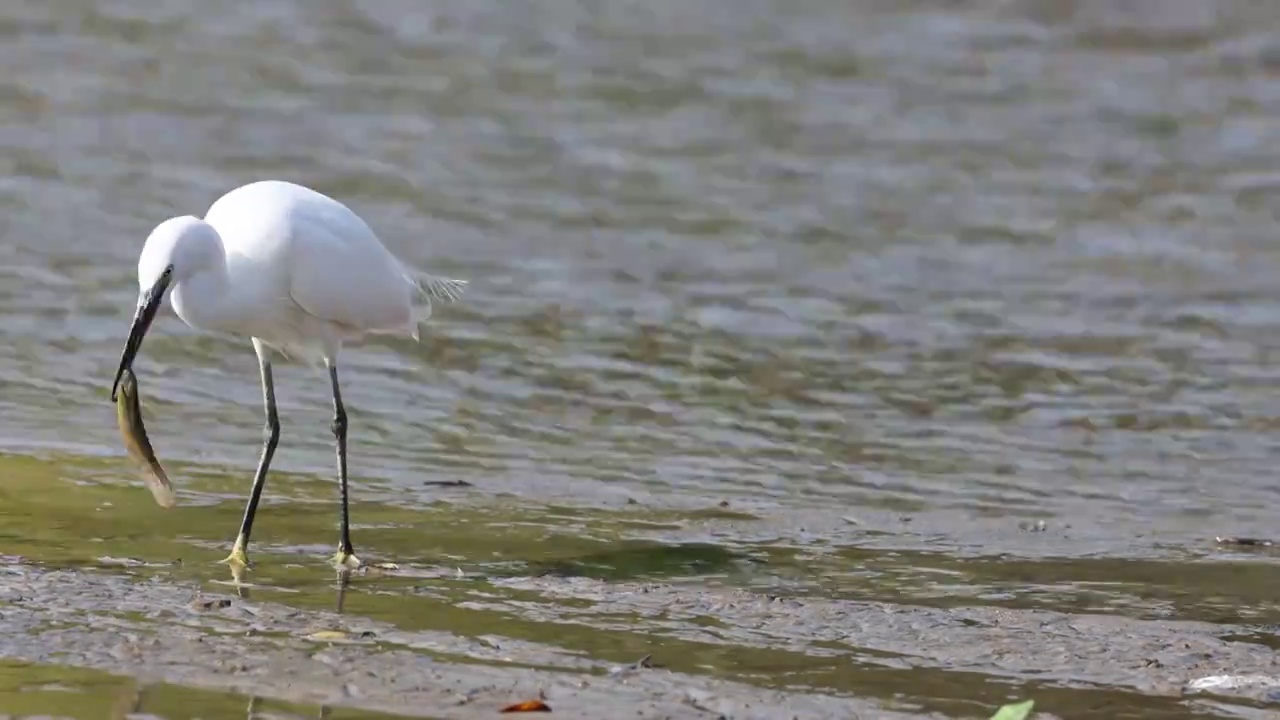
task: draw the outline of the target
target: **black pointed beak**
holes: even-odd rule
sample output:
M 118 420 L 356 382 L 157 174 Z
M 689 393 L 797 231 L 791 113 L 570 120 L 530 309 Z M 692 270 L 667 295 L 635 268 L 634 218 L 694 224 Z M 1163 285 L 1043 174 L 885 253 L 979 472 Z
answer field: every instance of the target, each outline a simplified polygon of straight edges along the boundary
M 171 279 L 172 266 L 168 266 L 152 287 L 145 292 L 140 298 L 121 357 L 120 364 L 114 379 L 111 394 L 111 401 L 116 403 L 120 381 L 125 369 L 131 369 L 135 358 L 162 302 Z

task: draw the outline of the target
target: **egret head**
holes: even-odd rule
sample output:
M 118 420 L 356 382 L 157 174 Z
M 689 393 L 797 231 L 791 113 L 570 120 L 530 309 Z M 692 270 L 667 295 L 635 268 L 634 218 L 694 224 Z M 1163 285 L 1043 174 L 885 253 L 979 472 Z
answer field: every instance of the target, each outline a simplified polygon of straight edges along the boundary
M 118 386 L 125 369 L 131 367 L 144 338 L 165 298 L 174 286 L 215 262 L 221 248 L 215 229 L 195 216 L 179 216 L 165 221 L 156 227 L 146 240 L 138 261 L 139 296 L 135 312 L 113 385 L 111 396 L 114 403 L 117 397 Z

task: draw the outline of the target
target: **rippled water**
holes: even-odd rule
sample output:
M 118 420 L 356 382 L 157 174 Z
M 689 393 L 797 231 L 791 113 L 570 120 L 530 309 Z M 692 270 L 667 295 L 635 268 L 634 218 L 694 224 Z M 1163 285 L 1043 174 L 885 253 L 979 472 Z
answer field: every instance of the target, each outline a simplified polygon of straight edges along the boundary
M 728 534 L 824 549 L 795 579 L 854 594 L 883 550 L 937 553 L 923 565 L 972 556 L 1179 561 L 1167 573 L 1176 578 L 1200 561 L 1269 562 L 1268 556 L 1227 555 L 1210 544 L 1214 534 L 1268 535 L 1280 511 L 1280 485 L 1273 470 L 1280 416 L 1273 351 L 1279 347 L 1280 6 L 1264 2 L 1152 0 L 601 2 L 87 2 L 13 2 L 0 12 L 0 141 L 4 147 L 0 258 L 0 444 L 12 454 L 66 459 L 65 479 L 132 484 L 106 398 L 136 294 L 135 258 L 150 228 L 171 214 L 202 213 L 222 191 L 265 176 L 300 181 L 348 202 L 409 263 L 472 281 L 463 303 L 438 308 L 422 345 L 381 339 L 345 356 L 358 545 L 378 547 L 377 530 L 359 527 L 361 497 L 418 507 L 450 494 L 426 482 L 467 480 L 473 499 L 516 493 L 533 503 L 694 508 L 725 500 L 765 518 L 764 529 L 685 528 L 686 536 Z M 194 334 L 170 314 L 158 323 L 138 365 L 153 442 L 174 476 L 223 510 L 204 544 L 229 543 L 260 440 L 259 385 L 248 341 Z M 284 431 L 275 467 L 308 489 L 293 497 L 333 501 L 327 384 L 316 369 L 295 365 L 276 370 Z M 262 546 L 330 543 L 331 525 L 274 530 L 270 508 L 255 530 Z M 1275 621 L 1277 577 L 1221 590 Z M 1125 571 L 1094 568 L 1047 582 L 1125 581 Z M 220 473 L 236 482 L 205 488 L 197 479 Z M 972 578 L 958 596 L 976 598 L 985 580 Z M 273 479 L 274 509 L 292 502 Z M 1126 606 L 1147 611 L 1137 587 Z M 24 501 L 0 492 L 10 514 Z M 84 469 L 82 455 L 112 459 Z

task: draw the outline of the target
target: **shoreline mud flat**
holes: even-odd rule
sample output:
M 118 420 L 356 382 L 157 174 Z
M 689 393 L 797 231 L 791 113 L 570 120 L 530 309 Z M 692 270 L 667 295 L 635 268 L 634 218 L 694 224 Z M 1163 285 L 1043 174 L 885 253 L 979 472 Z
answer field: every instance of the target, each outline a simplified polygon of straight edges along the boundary
M 461 604 L 512 613 L 537 622 L 585 624 L 606 631 L 616 622 L 652 637 L 653 652 L 631 664 L 609 663 L 576 651 L 512 637 L 406 629 L 361 615 L 297 607 L 234 592 L 209 592 L 188 581 L 136 577 L 105 569 L 47 569 L 12 559 L 0 568 L 0 656 L 8 660 L 98 669 L 137 677 L 141 686 L 162 683 L 335 708 L 358 708 L 413 717 L 489 718 L 509 704 L 540 698 L 559 716 L 605 718 L 857 718 L 988 717 L 991 709 L 1019 694 L 1037 699 L 1037 709 L 1065 719 L 1102 712 L 1111 717 L 1272 717 L 1275 688 L 1263 680 L 1280 678 L 1280 657 L 1260 640 L 1240 641 L 1250 629 L 1201 622 L 1146 620 L 1104 615 L 974 607 L 945 609 L 821 598 L 783 597 L 690 583 L 606 582 L 589 578 L 511 577 L 486 581 L 504 594 Z M 664 668 L 665 656 L 691 642 L 738 651 L 765 649 L 778 654 L 776 667 L 759 666 L 751 683 Z M 797 656 L 826 666 L 840 692 L 791 684 L 785 678 Z M 343 593 L 375 592 L 376 577 L 359 577 Z M 1195 682 L 1216 686 L 1215 695 L 1188 691 Z M 917 697 L 924 686 L 938 701 Z
M 464 639 L 395 631 L 384 624 L 323 611 L 305 612 L 276 603 L 245 600 L 233 594 L 202 593 L 193 587 L 133 579 L 95 571 L 44 570 L 19 563 L 0 568 L 0 616 L 7 630 L 0 640 L 0 657 L 34 663 L 68 665 L 134 675 L 143 687 L 150 683 L 176 684 L 329 707 L 350 707 L 414 717 L 459 718 L 492 717 L 506 705 L 539 698 L 561 716 L 605 718 L 710 717 L 755 718 L 844 718 L 870 712 L 868 717 L 907 718 L 921 715 L 888 710 L 871 703 L 823 694 L 779 691 L 637 665 L 619 667 L 517 642 L 509 652 L 504 641 Z

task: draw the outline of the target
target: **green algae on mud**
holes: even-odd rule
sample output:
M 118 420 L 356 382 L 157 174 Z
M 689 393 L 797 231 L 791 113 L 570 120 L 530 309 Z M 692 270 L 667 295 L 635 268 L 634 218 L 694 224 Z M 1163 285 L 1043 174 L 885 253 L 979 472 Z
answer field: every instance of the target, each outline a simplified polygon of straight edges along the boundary
M 196 716 L 208 718 L 246 718 L 273 716 L 326 718 L 330 720 L 364 719 L 377 720 L 406 717 L 402 715 L 267 699 L 258 696 L 157 682 L 146 682 L 128 675 L 84 668 L 0 660 L 0 717 L 54 717 L 72 720 L 117 720 L 140 716 L 169 720 L 179 720 Z
M 491 498 L 482 502 L 439 502 L 420 508 L 369 500 L 353 501 L 353 523 L 367 559 L 464 569 L 483 566 L 485 574 L 544 573 L 627 579 L 731 574 L 751 565 L 751 556 L 771 551 L 765 546 L 739 549 L 711 542 L 667 542 L 652 538 L 701 519 L 697 512 L 649 511 L 636 505 L 619 508 L 574 508 Z M 85 564 L 105 556 L 159 563 L 215 561 L 237 528 L 245 487 L 239 479 L 205 471 L 181 483 L 182 503 L 160 513 L 135 486 L 118 483 L 118 463 L 82 458 L 47 460 L 0 454 L 0 470 L 7 480 L 0 487 L 0 536 L 5 538 L 4 551 L 48 563 Z M 322 561 L 333 538 L 332 485 L 274 473 L 255 532 L 252 560 L 257 574 Z

